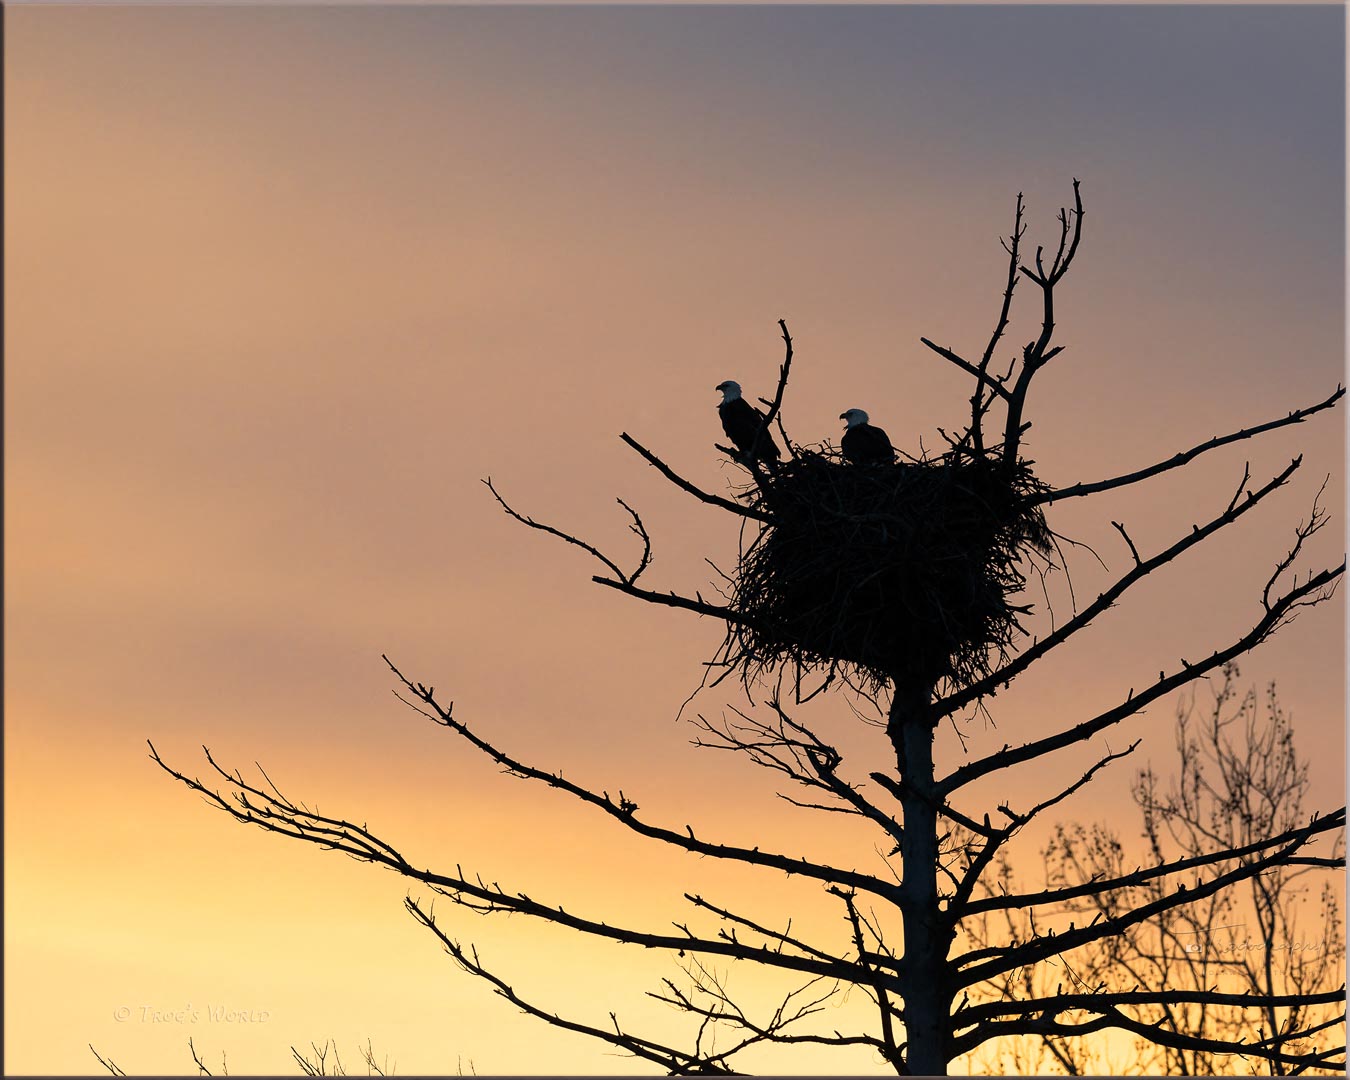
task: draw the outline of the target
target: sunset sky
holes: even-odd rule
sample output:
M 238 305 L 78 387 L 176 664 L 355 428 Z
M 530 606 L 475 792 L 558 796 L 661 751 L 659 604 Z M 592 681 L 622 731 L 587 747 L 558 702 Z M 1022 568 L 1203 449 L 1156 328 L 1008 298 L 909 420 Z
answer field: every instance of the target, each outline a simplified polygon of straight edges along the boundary
M 649 587 L 693 593 L 736 558 L 737 524 L 670 487 L 618 439 L 626 430 L 699 485 L 723 493 L 739 476 L 717 453 L 716 383 L 736 378 L 751 397 L 772 392 L 785 317 L 798 347 L 783 417 L 798 441 L 837 440 L 845 408 L 864 407 L 904 451 L 935 447 L 967 410 L 968 380 L 919 344 L 920 335 L 977 355 L 996 318 L 1015 199 L 1025 193 L 1030 246 L 1057 241 L 1056 213 L 1083 181 L 1083 246 L 1057 297 L 1064 351 L 1038 379 L 1025 450 L 1053 485 L 1107 477 L 1324 398 L 1344 379 L 1345 10 L 1340 6 L 10 7 L 5 10 L 5 1071 L 76 1074 L 97 1069 L 89 1043 L 130 1073 L 191 1072 L 187 1043 L 233 1073 L 294 1071 L 288 1047 L 334 1038 L 353 1072 L 366 1039 L 402 1073 L 634 1072 L 642 1065 L 526 1018 L 456 966 L 403 910 L 404 880 L 340 856 L 239 826 L 157 770 L 145 740 L 185 772 L 207 769 L 199 748 L 333 815 L 366 822 L 418 865 L 466 870 L 599 917 L 660 929 L 691 916 L 684 890 L 842 933 L 816 887 L 651 848 L 561 795 L 511 778 L 395 701 L 381 653 L 455 703 L 456 714 L 521 758 L 637 800 L 651 820 L 718 839 L 882 869 L 865 829 L 775 800 L 773 778 L 730 756 L 696 750 L 679 712 L 722 634 L 708 619 L 648 607 L 590 583 L 590 557 L 510 522 L 478 481 L 488 475 L 517 507 L 631 560 L 637 551 L 616 495 L 639 509 L 655 540 Z M 1136 488 L 1052 509 L 1051 525 L 1102 555 L 1074 554 L 1076 595 L 1094 597 L 1130 565 L 1112 519 L 1156 551 L 1223 509 L 1248 463 L 1260 483 L 1304 453 L 1297 481 L 1211 544 L 1150 579 L 1046 666 L 996 698 L 998 728 L 968 727 L 972 757 L 1088 718 L 1252 625 L 1263 585 L 1325 477 L 1330 520 L 1299 569 L 1337 565 L 1344 547 L 1344 406 Z M 442 906 L 443 925 L 539 1005 L 674 1037 L 689 1026 L 641 993 L 678 972 L 669 958 Z M 1310 811 L 1344 803 L 1344 602 L 1338 594 L 1242 662 L 1245 683 L 1277 681 L 1314 779 Z M 1141 749 L 1063 807 L 1059 820 L 1108 821 L 1136 843 L 1129 779 L 1144 762 L 1170 772 L 1175 703 L 1167 700 L 1097 742 L 983 788 L 989 807 L 1071 782 L 1102 748 L 1143 736 Z M 885 1071 L 869 1057 L 802 1054 L 759 1065 L 780 1072 Z M 998 357 L 1004 364 L 1040 325 L 1029 282 Z M 802 714 L 845 742 L 856 721 L 838 696 Z M 696 696 L 690 710 L 714 717 L 739 697 L 728 687 Z M 1039 868 L 1038 832 L 1012 851 L 1029 882 Z M 938 737 L 939 769 L 964 759 L 949 725 Z

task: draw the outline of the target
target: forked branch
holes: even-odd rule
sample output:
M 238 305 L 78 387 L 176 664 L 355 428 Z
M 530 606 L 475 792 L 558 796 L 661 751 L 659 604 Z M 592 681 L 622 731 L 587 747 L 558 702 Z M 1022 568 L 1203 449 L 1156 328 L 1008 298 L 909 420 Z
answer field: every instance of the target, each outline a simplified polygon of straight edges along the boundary
M 489 477 L 482 481 L 508 515 L 530 528 L 547 533 L 588 552 L 608 568 L 618 580 L 631 587 L 651 562 L 651 540 L 639 516 L 623 499 L 615 499 L 633 518 L 629 528 L 643 541 L 643 549 L 637 566 L 632 573 L 625 573 L 618 564 L 592 545 L 573 535 L 519 513 L 504 500 Z

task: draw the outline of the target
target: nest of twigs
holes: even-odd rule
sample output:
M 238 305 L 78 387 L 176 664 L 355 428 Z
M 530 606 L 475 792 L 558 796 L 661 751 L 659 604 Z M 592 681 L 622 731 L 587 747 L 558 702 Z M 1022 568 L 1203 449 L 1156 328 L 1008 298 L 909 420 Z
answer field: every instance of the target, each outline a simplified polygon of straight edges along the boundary
M 871 466 L 850 465 L 831 455 L 804 453 L 751 491 L 752 506 L 771 517 L 743 555 L 732 586 L 734 606 L 754 624 L 738 633 L 739 661 L 748 671 L 790 663 L 799 671 L 851 667 L 862 682 L 877 687 L 890 683 L 967 685 L 985 674 L 1022 631 L 1017 618 L 1030 609 L 1012 602 L 1026 584 L 1021 566 L 1029 548 L 1047 554 L 1053 542 L 1042 514 L 1027 498 L 1043 488 L 1023 462 L 1010 469 L 994 458 L 948 455 L 930 460 Z

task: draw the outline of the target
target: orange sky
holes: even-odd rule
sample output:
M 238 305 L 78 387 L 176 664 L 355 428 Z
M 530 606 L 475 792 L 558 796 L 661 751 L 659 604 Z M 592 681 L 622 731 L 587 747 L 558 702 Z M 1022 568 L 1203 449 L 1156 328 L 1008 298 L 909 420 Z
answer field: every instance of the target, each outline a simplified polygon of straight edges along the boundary
M 684 916 L 687 887 L 840 930 L 817 890 L 648 849 L 548 792 L 503 777 L 394 701 L 382 651 L 511 751 L 601 789 L 625 788 L 653 818 L 733 841 L 875 862 L 867 836 L 774 800 L 770 778 L 693 747 L 675 715 L 720 637 L 716 626 L 599 590 L 586 557 L 508 522 L 477 481 L 490 474 L 516 506 L 623 553 L 633 551 L 616 494 L 640 509 L 655 538 L 654 588 L 707 589 L 707 564 L 734 558 L 735 527 L 665 484 L 617 440 L 627 430 L 709 490 L 736 478 L 717 458 L 716 384 L 727 377 L 767 394 L 782 354 L 775 321 L 786 317 L 799 349 L 784 417 L 799 441 L 836 437 L 842 409 L 862 406 L 908 451 L 960 420 L 970 389 L 918 337 L 977 353 L 996 313 L 1014 196 L 1026 192 L 1031 243 L 1055 240 L 1054 214 L 1081 177 L 1087 216 L 1081 253 L 1059 296 L 1063 353 L 1034 390 L 1027 449 L 1053 484 L 1108 476 L 1322 398 L 1343 378 L 1343 10 L 1078 9 L 10 8 L 6 12 L 6 1071 L 89 1072 L 89 1042 L 132 1073 L 185 1071 L 188 1041 L 235 1073 L 287 1070 L 290 1045 L 336 1037 L 350 1067 L 366 1038 L 406 1072 L 627 1072 L 632 1062 L 523 1018 L 453 966 L 400 908 L 405 889 L 393 875 L 238 827 L 163 777 L 144 756 L 148 737 L 174 765 L 196 772 L 202 742 L 232 767 L 261 762 L 288 794 L 369 824 L 421 864 L 472 867 L 508 885 L 656 927 Z M 1308 562 L 1333 566 L 1344 549 L 1340 410 L 1118 496 L 1055 509 L 1054 527 L 1097 548 L 1112 569 L 1075 565 L 1078 595 L 1094 596 L 1127 565 L 1112 519 L 1155 550 L 1222 508 L 1248 460 L 1261 480 L 1305 452 L 1299 482 L 1200 553 L 1150 582 L 997 704 L 998 731 L 974 730 L 973 754 L 1083 719 L 1240 630 L 1324 475 L 1332 520 Z M 674 972 L 666 959 L 446 910 L 447 923 L 542 1004 L 672 1023 L 642 992 Z M 1317 808 L 1343 802 L 1344 605 L 1338 596 L 1244 662 L 1246 680 L 1278 680 L 1312 770 Z M 1126 762 L 1065 808 L 1065 819 L 1111 819 L 1132 837 Z M 1171 701 L 1131 723 L 1155 768 L 1171 763 Z M 775 1071 L 871 1071 L 876 1063 L 798 1055 Z M 845 741 L 850 717 L 838 699 L 803 713 Z M 1008 776 L 999 799 L 1042 790 L 1049 765 Z M 1037 317 L 1025 292 L 1004 352 L 1033 336 Z M 1092 757 L 1088 748 L 1056 765 L 1070 781 Z M 702 694 L 695 705 L 714 714 L 733 694 Z M 939 760 L 962 753 L 946 730 Z

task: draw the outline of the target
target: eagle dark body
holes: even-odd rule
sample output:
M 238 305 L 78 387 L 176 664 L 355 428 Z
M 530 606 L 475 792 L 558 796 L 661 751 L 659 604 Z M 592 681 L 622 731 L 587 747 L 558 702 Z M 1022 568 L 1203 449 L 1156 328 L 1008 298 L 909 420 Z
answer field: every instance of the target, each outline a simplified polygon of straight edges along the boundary
M 862 465 L 879 464 L 892 464 L 894 460 L 894 452 L 892 444 L 886 432 L 882 429 L 864 421 L 849 427 L 841 438 L 840 447 L 844 457 L 849 462 Z
M 764 418 L 763 414 L 739 395 L 739 387 L 735 387 L 735 397 L 727 396 L 718 408 L 724 432 L 742 455 L 748 455 L 755 444 L 756 437 Z M 776 462 L 780 459 L 780 452 L 767 428 L 759 437 L 756 459 L 766 464 Z M 725 382 L 715 389 L 723 391 L 724 395 L 730 395 Z

